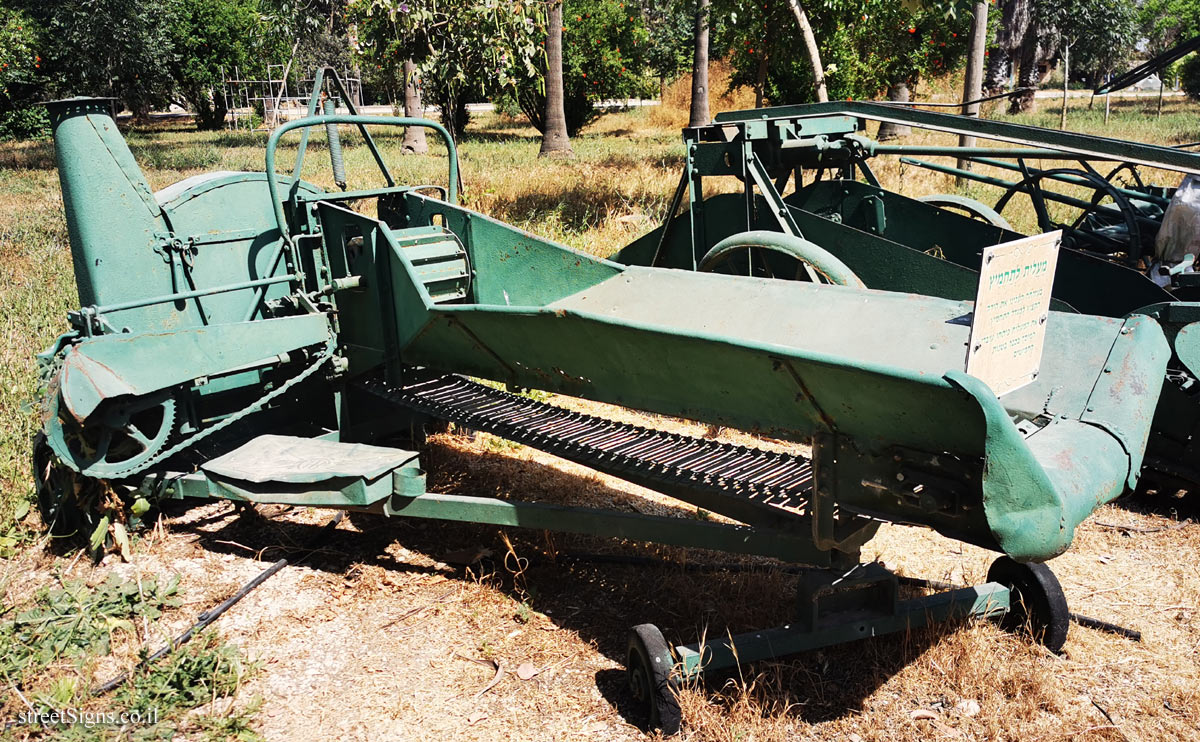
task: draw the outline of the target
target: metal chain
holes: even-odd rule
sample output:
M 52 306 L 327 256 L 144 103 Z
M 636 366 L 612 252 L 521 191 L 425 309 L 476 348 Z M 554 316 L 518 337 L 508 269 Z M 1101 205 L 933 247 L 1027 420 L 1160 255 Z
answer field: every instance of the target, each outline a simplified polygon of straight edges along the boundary
M 328 345 L 310 366 L 277 388 L 269 392 L 238 412 L 231 415 L 220 422 L 194 435 L 138 465 L 111 475 L 107 478 L 118 479 L 134 475 L 167 458 L 191 446 L 210 435 L 236 422 L 265 405 L 314 373 L 334 354 L 333 345 Z

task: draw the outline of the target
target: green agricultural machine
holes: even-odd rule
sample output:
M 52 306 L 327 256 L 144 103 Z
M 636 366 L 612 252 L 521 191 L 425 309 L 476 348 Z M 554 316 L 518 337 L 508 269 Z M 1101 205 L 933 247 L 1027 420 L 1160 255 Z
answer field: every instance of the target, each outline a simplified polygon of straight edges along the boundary
M 1200 274 L 1192 270 L 1200 238 L 1191 221 L 1195 251 L 1168 263 L 1161 260 L 1154 247 L 1177 189 L 1144 184 L 1138 168 L 1154 168 L 1200 179 L 1200 154 L 1171 148 L 865 102 L 804 105 L 722 113 L 710 125 L 684 130 L 687 160 L 665 223 L 611 257 L 622 264 L 771 278 L 813 280 L 954 300 L 974 300 L 985 248 L 1023 238 L 1006 219 L 1019 201 L 1036 215 L 1036 232 L 1062 232 L 1051 307 L 1057 311 L 1131 320 L 1139 316 L 1157 321 L 1172 347 L 1142 462 L 1141 488 L 1171 494 L 1200 488 Z M 912 171 L 931 170 L 985 185 L 997 195 L 993 206 L 960 194 L 929 193 L 906 195 L 885 189 L 871 166 L 890 156 Z M 883 143 L 866 136 L 869 122 L 989 140 L 990 147 Z M 733 191 L 702 196 L 704 184 L 718 178 L 735 182 Z M 1057 396 L 1048 397 L 1041 415 L 1057 415 Z M 1038 167 L 1045 160 L 1076 162 L 1075 166 Z M 984 171 L 1013 173 L 1008 179 Z
M 768 556 L 808 568 L 799 581 L 798 617 L 783 627 L 677 647 L 647 623 L 631 631 L 628 670 L 631 689 L 657 725 L 670 733 L 680 724 L 673 688 L 684 678 L 745 662 L 974 615 L 1025 628 L 1054 651 L 1064 643 L 1070 617 L 1062 591 L 1045 562 L 1070 547 L 1076 527 L 1098 507 L 1137 486 L 1168 370 L 1188 331 L 1168 324 L 1176 305 L 1164 300 L 1159 313 L 1071 312 L 1072 293 L 1044 317 L 1046 347 L 1034 381 L 1000 396 L 963 368 L 974 295 L 971 268 L 899 243 L 916 257 L 911 264 L 880 251 L 861 264 L 847 254 L 891 238 L 906 217 L 897 198 L 872 186 L 847 194 L 825 187 L 781 203 L 770 179 L 792 153 L 835 153 L 860 128 L 854 113 L 731 118 L 742 139 L 712 141 L 725 125 L 690 131 L 687 184 L 706 174 L 742 174 L 747 195 L 692 200 L 689 232 L 674 220 L 609 261 L 592 257 L 498 222 L 459 204 L 455 146 L 443 128 L 427 120 L 350 115 L 311 115 L 279 126 L 265 148 L 265 172 L 214 172 L 152 192 L 102 101 L 73 98 L 50 106 L 81 309 L 69 313 L 70 330 L 39 358 L 45 391 L 43 431 L 34 443 L 34 465 L 43 517 L 58 532 L 95 528 L 97 499 L 146 502 L 198 498 L 321 507 L 386 515 L 545 529 Z M 421 461 L 422 429 L 442 420 L 489 432 L 663 493 L 722 518 L 701 520 L 428 491 Z M 905 598 L 897 576 L 859 556 L 882 522 L 917 524 L 1000 553 L 984 584 Z M 770 244 L 798 250 L 849 230 L 855 219 L 880 220 L 836 258 L 806 253 L 810 264 L 852 286 L 703 271 L 708 244 L 763 241 L 758 213 L 777 214 L 792 238 Z M 767 435 L 798 444 L 783 454 L 629 425 L 575 412 L 497 388 L 538 389 Z M 388 185 L 374 190 L 327 191 L 299 178 L 311 128 L 327 129 L 336 181 L 344 182 L 337 126 L 357 127 Z M 446 186 L 397 184 L 369 131 L 376 126 L 427 126 L 445 139 L 450 162 Z M 1008 237 L 999 228 L 917 203 L 928 220 L 921 238 L 966 262 L 970 249 Z M 276 157 L 284 135 L 301 129 L 294 172 L 277 173 Z M 794 131 L 821 131 L 816 138 L 773 137 L 783 119 Z M 1084 255 L 1079 264 L 1101 275 L 1111 264 Z

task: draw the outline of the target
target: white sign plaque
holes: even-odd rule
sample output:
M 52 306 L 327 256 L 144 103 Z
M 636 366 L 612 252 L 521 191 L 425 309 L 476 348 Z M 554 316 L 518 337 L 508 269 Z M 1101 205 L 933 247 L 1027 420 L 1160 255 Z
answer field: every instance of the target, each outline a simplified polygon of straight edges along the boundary
M 1061 232 L 1056 231 L 1005 243 L 984 249 L 966 361 L 966 372 L 987 384 L 998 397 L 1029 383 L 1037 377 L 1042 355 Z

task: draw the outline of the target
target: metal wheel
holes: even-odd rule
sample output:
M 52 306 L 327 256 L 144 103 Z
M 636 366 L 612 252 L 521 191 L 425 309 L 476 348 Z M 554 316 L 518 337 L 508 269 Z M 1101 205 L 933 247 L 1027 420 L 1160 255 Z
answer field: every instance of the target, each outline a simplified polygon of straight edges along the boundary
M 674 663 L 670 648 L 660 630 L 652 624 L 643 624 L 634 627 L 630 633 L 626 668 L 629 687 L 635 700 L 645 711 L 649 729 L 660 729 L 664 735 L 672 735 L 678 732 L 681 724 L 681 712 L 671 679 L 671 674 Z
M 1037 215 L 1039 228 L 1044 232 L 1062 229 L 1065 246 L 1108 256 L 1124 254 L 1124 262 L 1135 265 L 1142 254 L 1143 246 L 1136 212 L 1129 199 L 1098 173 L 1068 168 L 1057 168 L 1037 172 L 1027 177 L 1008 190 L 996 204 L 995 211 L 1000 214 L 1017 193 L 1027 193 L 1030 197 Z M 1095 188 L 1089 207 L 1077 207 L 1081 211 L 1071 223 L 1057 223 L 1050 217 L 1041 182 L 1064 174 L 1087 182 L 1080 184 Z M 1104 203 L 1106 198 L 1112 203 Z
M 934 194 L 918 198 L 919 201 L 950 211 L 964 214 L 970 217 L 1009 231 L 1014 231 L 1011 225 L 1005 218 L 990 207 L 972 198 L 955 194 Z
M 117 476 L 149 460 L 163 449 L 173 432 L 176 414 L 176 402 L 169 390 L 131 399 L 108 401 L 81 423 L 73 418 L 64 408 L 58 395 L 54 393 L 44 429 L 48 445 L 66 466 L 87 476 L 102 479 Z
M 1104 179 L 1113 184 L 1115 177 L 1124 170 L 1128 170 L 1130 174 L 1132 182 L 1127 184 L 1141 191 L 1146 186 L 1142 180 L 1135 164 L 1127 162 L 1119 165 L 1107 174 Z
M 1022 563 L 1003 555 L 990 566 L 987 580 L 1009 587 L 1011 608 L 999 622 L 1005 630 L 1014 632 L 1029 631 L 1036 641 L 1055 653 L 1061 650 L 1066 640 L 1070 622 L 1070 615 L 1066 599 L 1059 582 L 1047 565 L 1039 563 Z
M 834 255 L 814 243 L 785 233 L 762 230 L 756 230 L 733 235 L 717 243 L 703 257 L 698 264 L 699 271 L 788 279 L 817 281 L 833 284 L 867 288 L 854 272 Z M 793 275 L 775 275 L 769 253 L 780 253 L 796 263 Z

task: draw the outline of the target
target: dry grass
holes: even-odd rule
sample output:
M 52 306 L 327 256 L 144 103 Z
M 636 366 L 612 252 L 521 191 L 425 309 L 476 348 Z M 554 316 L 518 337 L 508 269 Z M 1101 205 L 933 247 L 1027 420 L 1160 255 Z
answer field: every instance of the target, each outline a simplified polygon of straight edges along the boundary
M 711 63 L 709 73 L 710 111 L 714 116 L 717 112 L 754 108 L 755 96 L 752 89 L 744 86 L 731 88 L 730 82 L 733 72 L 731 65 L 727 61 L 719 60 Z M 651 109 L 648 118 L 650 123 L 654 125 L 677 130 L 688 125 L 690 113 L 691 90 L 692 78 L 690 74 L 685 74 L 666 87 L 660 105 Z
M 244 695 L 265 697 L 260 728 L 271 739 L 643 739 L 626 720 L 622 672 L 627 627 L 643 621 L 657 622 L 671 640 L 685 642 L 789 620 L 795 580 L 766 562 L 685 550 L 479 526 L 356 518 L 315 559 L 282 572 L 221 620 L 221 631 L 266 664 Z M 1053 563 L 1074 610 L 1135 627 L 1146 635 L 1142 644 L 1075 626 L 1061 659 L 983 623 L 859 643 L 754 665 L 683 692 L 684 740 L 1168 740 L 1200 737 L 1200 533 L 1162 503 L 1106 507 L 1079 530 L 1075 547 Z M 478 117 L 461 149 L 466 198 L 471 207 L 595 254 L 609 254 L 651 227 L 665 207 L 682 163 L 680 85 L 664 107 L 603 117 L 574 142 L 576 160 L 541 162 L 534 130 L 493 116 Z M 30 490 L 25 454 L 36 416 L 25 406 L 36 394 L 30 358 L 58 333 L 75 299 L 51 147 L 37 144 L 0 146 L 0 307 L 7 322 L 0 350 L 0 503 L 5 519 Z M 270 521 L 235 515 L 225 503 L 169 514 L 163 528 L 136 543 L 133 564 L 93 567 L 36 547 L 5 563 L 4 605 L 20 605 L 57 571 L 98 581 L 112 569 L 130 575 L 182 575 L 187 604 L 145 635 L 160 639 L 227 595 L 271 560 L 296 550 L 328 515 L 299 509 Z M 439 435 L 423 456 L 438 491 L 517 497 L 695 518 L 692 509 L 610 477 L 486 436 Z M 262 169 L 262 137 L 167 130 L 135 133 L 132 143 L 156 189 L 195 173 L 219 169 Z M 864 552 L 904 574 L 965 583 L 982 580 L 992 555 L 918 529 L 888 525 Z M 1120 104 L 1107 128 L 1079 102 L 1070 117 L 1081 129 L 1155 141 L 1200 140 L 1194 107 L 1172 101 L 1162 120 L 1144 114 L 1146 103 Z M 402 182 L 441 182 L 448 161 L 440 151 L 426 158 L 400 157 L 398 139 L 384 136 L 385 155 Z M 877 168 L 886 186 L 913 193 L 954 190 L 951 178 L 891 162 Z M 710 433 L 701 426 L 560 398 L 559 404 L 695 434 Z M 566 559 L 574 551 L 656 556 L 665 566 L 602 565 Z M 136 642 L 127 640 L 107 666 L 80 668 L 81 676 L 101 675 L 133 660 Z M 361 147 L 348 150 L 351 177 L 366 185 L 373 165 Z M 747 571 L 686 571 L 678 564 L 735 562 L 760 566 Z M 327 183 L 324 149 L 317 146 L 304 173 Z M 459 656 L 500 662 L 501 682 L 477 699 L 493 671 Z M 543 671 L 525 682 L 512 671 L 526 661 Z M 464 567 L 451 564 L 465 552 L 490 554 Z M 745 90 L 713 109 L 746 107 Z M 745 443 L 747 435 L 719 430 L 722 439 Z M 968 191 L 991 203 L 996 195 L 981 187 Z M 917 134 L 911 141 L 945 142 L 943 137 Z M 960 702 L 977 702 L 979 713 L 965 714 Z M 723 90 L 717 69 L 711 88 Z

